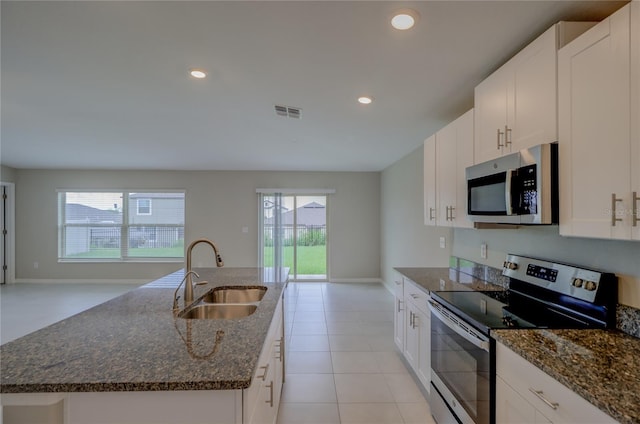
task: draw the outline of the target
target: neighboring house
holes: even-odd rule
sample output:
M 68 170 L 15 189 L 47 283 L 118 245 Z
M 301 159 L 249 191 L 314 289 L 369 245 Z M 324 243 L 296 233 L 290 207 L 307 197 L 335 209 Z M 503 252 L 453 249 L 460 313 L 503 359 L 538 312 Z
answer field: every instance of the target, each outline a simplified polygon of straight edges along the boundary
M 128 248 L 155 247 L 172 247 L 184 238 L 184 193 L 131 193 L 129 197 L 128 234 Z M 87 252 L 97 248 L 120 248 L 121 244 L 123 217 L 122 211 L 114 210 L 103 210 L 80 204 L 68 203 L 66 207 L 66 224 L 73 224 L 66 228 L 65 247 L 66 256 Z M 90 224 L 99 224 L 94 226 Z
M 281 223 L 284 234 L 285 244 L 290 244 L 292 240 L 294 225 L 294 215 L 295 217 L 295 226 L 298 243 L 305 244 L 325 244 L 326 220 L 326 207 L 316 202 L 312 202 L 293 210 L 289 210 L 281 214 Z M 270 240 L 273 233 L 274 218 L 270 217 L 265 219 L 266 240 Z

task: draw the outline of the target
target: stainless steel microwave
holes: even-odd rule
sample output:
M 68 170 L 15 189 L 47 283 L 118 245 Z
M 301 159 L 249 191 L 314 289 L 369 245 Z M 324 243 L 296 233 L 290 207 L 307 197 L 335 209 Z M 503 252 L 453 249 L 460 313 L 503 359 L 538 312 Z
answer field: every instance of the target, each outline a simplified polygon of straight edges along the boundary
M 558 176 L 557 144 L 551 143 L 536 146 L 489 161 L 466 168 L 468 216 L 471 221 L 479 223 L 520 224 L 524 225 L 545 224 L 556 224 L 558 220 Z

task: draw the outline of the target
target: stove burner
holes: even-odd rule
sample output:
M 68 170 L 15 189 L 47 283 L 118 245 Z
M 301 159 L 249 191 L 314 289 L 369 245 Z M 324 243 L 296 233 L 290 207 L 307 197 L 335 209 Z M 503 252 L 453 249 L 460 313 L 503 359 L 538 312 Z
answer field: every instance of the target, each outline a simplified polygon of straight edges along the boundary
M 503 324 L 508 328 L 518 328 L 521 326 L 520 325 L 517 320 L 513 318 L 510 316 L 505 315 L 502 319 Z

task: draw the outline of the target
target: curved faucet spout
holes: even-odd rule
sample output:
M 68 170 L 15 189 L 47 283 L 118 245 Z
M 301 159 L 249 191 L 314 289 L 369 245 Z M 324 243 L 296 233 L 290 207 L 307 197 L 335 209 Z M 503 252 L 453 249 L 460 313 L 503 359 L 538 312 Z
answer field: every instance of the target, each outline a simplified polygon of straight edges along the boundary
M 193 286 L 191 277 L 192 265 L 192 251 L 195 246 L 201 243 L 207 244 L 213 249 L 215 257 L 217 267 L 221 267 L 225 265 L 220 254 L 217 248 L 214 243 L 210 240 L 203 238 L 194 241 L 188 246 L 186 254 L 186 271 L 187 279 L 186 283 L 184 287 L 184 297 L 185 307 L 188 303 L 193 301 Z

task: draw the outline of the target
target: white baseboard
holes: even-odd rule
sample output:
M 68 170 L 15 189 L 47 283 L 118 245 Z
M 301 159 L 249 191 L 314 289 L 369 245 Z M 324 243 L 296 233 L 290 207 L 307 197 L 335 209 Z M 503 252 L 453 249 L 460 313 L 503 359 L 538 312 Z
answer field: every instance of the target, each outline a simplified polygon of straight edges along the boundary
M 332 283 L 383 283 L 382 279 L 378 278 L 336 278 L 334 279 L 330 279 L 329 282 Z
M 152 281 L 147 279 L 40 279 L 22 278 L 18 278 L 11 282 L 7 285 L 16 284 L 118 284 L 141 285 L 146 284 Z

